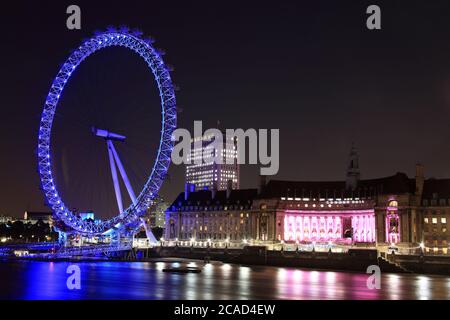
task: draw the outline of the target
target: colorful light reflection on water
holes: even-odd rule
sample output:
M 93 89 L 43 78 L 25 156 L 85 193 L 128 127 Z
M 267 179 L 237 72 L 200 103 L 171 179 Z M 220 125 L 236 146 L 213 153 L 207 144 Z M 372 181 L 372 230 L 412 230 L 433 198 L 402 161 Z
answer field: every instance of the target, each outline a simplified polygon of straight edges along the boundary
M 167 267 L 181 265 L 176 262 L 84 262 L 76 264 L 81 268 L 81 290 L 69 290 L 66 286 L 68 262 L 47 262 L 25 261 L 23 262 L 0 262 L 0 272 L 2 279 L 0 299 L 62 299 L 66 300 L 79 299 L 208 299 L 295 299 L 299 300 L 314 299 L 450 299 L 450 277 L 401 274 L 382 274 L 381 290 L 369 290 L 366 285 L 368 275 L 359 273 L 304 270 L 285 268 L 246 266 L 216 263 L 204 265 L 198 262 L 184 264 L 190 267 L 201 267 L 203 272 L 196 274 L 192 273 L 188 274 L 166 273 L 161 270 Z

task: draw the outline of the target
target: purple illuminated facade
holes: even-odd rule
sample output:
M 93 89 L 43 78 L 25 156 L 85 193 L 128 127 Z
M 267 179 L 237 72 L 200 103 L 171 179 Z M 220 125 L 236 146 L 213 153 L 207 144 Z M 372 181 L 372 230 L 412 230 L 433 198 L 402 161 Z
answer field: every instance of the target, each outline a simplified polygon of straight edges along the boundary
M 388 209 L 387 207 L 385 226 L 386 224 L 386 241 L 392 244 L 394 244 L 399 243 L 401 239 L 400 232 L 400 219 L 398 213 L 398 202 L 394 200 L 392 200 L 389 204 Z
M 348 198 L 308 198 L 292 197 L 266 198 L 267 193 L 262 197 L 255 200 L 253 204 L 259 207 L 256 220 L 260 222 L 256 231 L 256 239 L 263 241 L 274 241 L 288 243 L 322 243 L 327 244 L 331 243 L 347 245 L 358 243 L 363 243 L 369 245 L 375 245 L 377 238 L 376 226 L 375 203 L 374 199 Z M 272 186 L 287 183 L 280 181 L 272 181 L 266 186 L 270 189 Z
M 360 210 L 338 211 L 325 210 L 321 211 L 288 210 L 282 217 L 284 221 L 282 234 L 284 242 L 302 242 L 306 241 L 323 242 L 338 242 L 347 243 L 346 233 L 352 236 L 354 242 L 375 243 L 375 215 L 374 210 Z

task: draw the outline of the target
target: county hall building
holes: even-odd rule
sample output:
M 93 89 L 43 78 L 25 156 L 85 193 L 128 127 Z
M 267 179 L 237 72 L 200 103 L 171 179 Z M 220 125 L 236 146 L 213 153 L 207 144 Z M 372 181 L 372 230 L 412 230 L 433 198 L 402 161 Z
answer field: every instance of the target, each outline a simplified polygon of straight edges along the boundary
M 259 189 L 234 189 L 231 180 L 226 190 L 196 190 L 193 185 L 187 184 L 184 192 L 179 195 L 167 209 L 165 239 L 183 242 L 209 243 L 213 245 L 252 243 L 273 245 L 278 243 L 291 244 L 319 244 L 375 246 L 380 247 L 395 246 L 417 252 L 421 247 L 428 254 L 448 254 L 448 245 L 450 237 L 447 222 L 450 218 L 450 179 L 424 179 L 424 166 L 417 164 L 415 177 L 411 178 L 403 173 L 376 179 L 360 180 L 358 158 L 356 151 L 352 148 L 346 179 L 342 181 L 286 181 L 272 180 L 267 183 L 261 178 Z

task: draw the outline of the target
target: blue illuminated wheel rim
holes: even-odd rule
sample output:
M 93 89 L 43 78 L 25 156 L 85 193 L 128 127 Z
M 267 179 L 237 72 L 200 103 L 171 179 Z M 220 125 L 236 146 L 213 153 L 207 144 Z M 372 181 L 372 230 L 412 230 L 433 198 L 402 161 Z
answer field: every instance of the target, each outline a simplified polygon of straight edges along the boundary
M 111 29 L 87 40 L 71 54 L 59 71 L 52 84 L 45 103 L 40 122 L 38 144 L 38 167 L 42 189 L 48 205 L 52 210 L 55 218 L 79 233 L 90 235 L 98 235 L 118 226 L 135 225 L 140 218 L 156 198 L 169 168 L 174 141 L 171 136 L 176 128 L 176 100 L 174 86 L 170 77 L 170 73 L 163 60 L 159 51 L 152 46 L 153 41 L 149 39 L 143 39 L 138 32 L 131 33 L 126 29 L 117 30 Z M 146 62 L 153 74 L 159 90 L 162 110 L 162 126 L 159 146 L 155 162 L 148 178 L 142 190 L 137 198 L 136 204 L 133 204 L 117 216 L 108 220 L 95 222 L 83 220 L 72 213 L 65 204 L 57 190 L 51 170 L 51 133 L 55 112 L 60 98 L 66 84 L 78 65 L 92 54 L 104 48 L 114 46 L 125 47 L 140 55 Z

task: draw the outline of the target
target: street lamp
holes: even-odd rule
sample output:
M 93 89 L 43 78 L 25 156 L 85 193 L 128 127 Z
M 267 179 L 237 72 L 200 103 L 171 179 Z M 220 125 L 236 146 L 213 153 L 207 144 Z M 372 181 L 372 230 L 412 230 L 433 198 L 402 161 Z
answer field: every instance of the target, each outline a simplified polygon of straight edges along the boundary
M 421 255 L 425 254 L 424 253 L 424 249 L 425 247 L 424 242 L 422 242 L 420 243 Z

